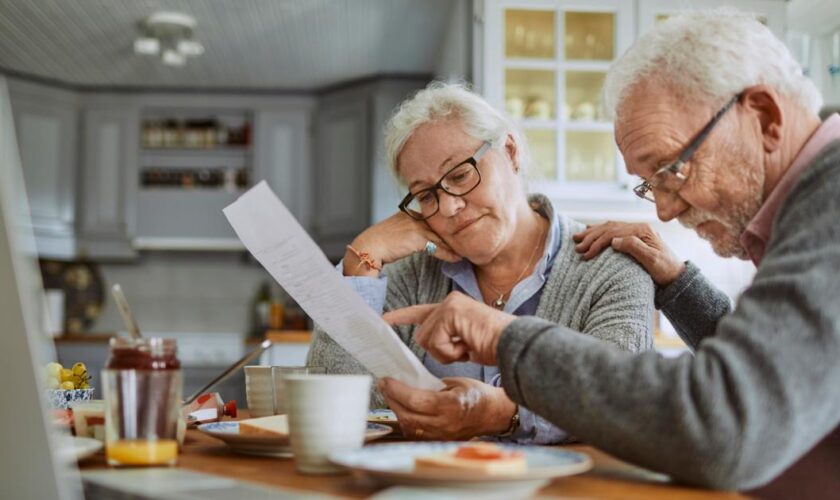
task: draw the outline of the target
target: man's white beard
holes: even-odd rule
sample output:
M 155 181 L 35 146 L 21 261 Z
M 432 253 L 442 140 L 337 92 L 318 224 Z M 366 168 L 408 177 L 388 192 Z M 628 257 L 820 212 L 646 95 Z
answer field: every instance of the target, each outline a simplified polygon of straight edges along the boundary
M 721 213 L 717 214 L 690 208 L 678 218 L 679 223 L 685 227 L 696 231 L 697 226 L 705 222 L 715 221 L 723 225 L 726 233 L 721 237 L 703 236 L 697 233 L 702 238 L 709 241 L 715 253 L 723 258 L 735 257 L 746 261 L 750 257 L 740 242 L 740 237 L 763 203 L 763 190 L 764 180 L 763 169 L 747 167 L 739 171 L 744 172 L 743 183 L 747 196 L 743 199 L 730 207 L 721 207 Z

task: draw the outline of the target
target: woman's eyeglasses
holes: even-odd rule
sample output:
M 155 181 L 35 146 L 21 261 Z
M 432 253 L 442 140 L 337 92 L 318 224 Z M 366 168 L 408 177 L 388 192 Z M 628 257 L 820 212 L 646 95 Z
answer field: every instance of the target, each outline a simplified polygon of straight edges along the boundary
M 453 196 L 461 197 L 473 191 L 481 182 L 481 176 L 476 164 L 491 146 L 491 142 L 485 141 L 479 149 L 469 158 L 458 164 L 446 172 L 435 185 L 425 189 L 407 195 L 398 206 L 400 210 L 417 220 L 424 220 L 436 214 L 439 209 L 439 199 L 437 191 L 441 190 Z

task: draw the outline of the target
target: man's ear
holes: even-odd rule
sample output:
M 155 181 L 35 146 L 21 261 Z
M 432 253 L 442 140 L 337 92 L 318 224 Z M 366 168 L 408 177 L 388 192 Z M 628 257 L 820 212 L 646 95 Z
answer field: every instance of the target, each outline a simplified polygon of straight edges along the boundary
M 505 141 L 505 151 L 509 158 L 513 166 L 516 173 L 518 173 L 520 169 L 520 160 L 518 152 L 518 146 L 514 137 L 512 134 L 507 134 Z
M 780 147 L 784 122 L 784 116 L 779 95 L 772 87 L 765 85 L 757 85 L 745 89 L 742 93 L 741 102 L 745 109 L 757 119 L 761 128 L 762 144 L 766 153 L 773 153 Z

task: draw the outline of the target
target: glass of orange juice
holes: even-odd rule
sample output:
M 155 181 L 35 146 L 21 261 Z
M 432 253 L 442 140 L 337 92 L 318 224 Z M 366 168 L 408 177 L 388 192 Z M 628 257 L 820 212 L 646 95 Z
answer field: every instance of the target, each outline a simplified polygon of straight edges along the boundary
M 111 354 L 106 369 L 101 372 L 105 403 L 105 442 L 107 463 L 113 466 L 163 466 L 176 464 L 178 454 L 177 431 L 178 420 L 181 416 L 180 405 L 182 390 L 182 377 L 174 340 L 157 338 L 128 339 L 112 338 L 111 343 Z

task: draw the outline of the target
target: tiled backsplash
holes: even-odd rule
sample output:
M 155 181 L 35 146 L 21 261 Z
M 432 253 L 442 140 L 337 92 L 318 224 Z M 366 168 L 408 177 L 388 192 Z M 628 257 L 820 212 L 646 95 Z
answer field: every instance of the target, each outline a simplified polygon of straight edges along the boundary
M 142 329 L 152 331 L 214 332 L 246 332 L 250 326 L 250 306 L 260 283 L 265 280 L 274 281 L 258 264 L 238 253 L 178 252 L 144 252 L 137 261 L 124 264 L 109 263 L 100 265 L 107 290 L 115 283 L 120 283 Z M 93 326 L 92 331 L 107 332 L 126 329 L 108 293 L 102 314 Z
M 101 268 L 107 291 L 113 283 L 120 282 L 142 329 L 152 331 L 215 332 L 247 332 L 250 326 L 250 305 L 260 283 L 265 280 L 274 281 L 256 262 L 236 253 L 180 252 L 144 252 L 137 261 L 125 264 L 102 264 Z M 715 255 L 708 243 L 675 222 L 666 224 L 652 223 L 679 258 L 694 261 L 709 279 L 734 299 L 751 280 L 755 272 L 752 263 L 734 259 L 724 259 Z M 105 332 L 126 329 L 108 294 L 102 314 L 93 326 L 92 331 Z

